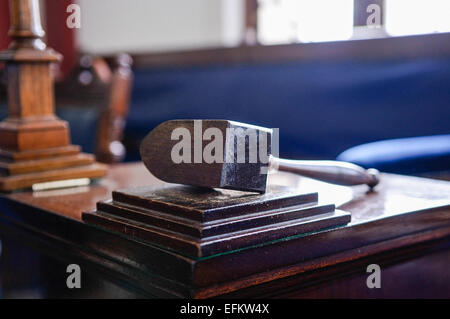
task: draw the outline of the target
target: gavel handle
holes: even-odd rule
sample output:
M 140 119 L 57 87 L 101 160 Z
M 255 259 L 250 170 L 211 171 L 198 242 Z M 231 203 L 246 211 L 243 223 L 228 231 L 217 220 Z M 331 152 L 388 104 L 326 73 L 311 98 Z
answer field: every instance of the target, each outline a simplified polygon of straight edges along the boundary
M 366 184 L 372 188 L 379 183 L 379 171 L 375 169 L 369 169 L 367 170 L 357 165 L 351 163 L 338 161 L 312 161 L 294 160 L 280 159 L 275 157 L 271 157 L 270 162 L 270 166 L 281 171 L 285 171 L 330 183 L 348 186 Z

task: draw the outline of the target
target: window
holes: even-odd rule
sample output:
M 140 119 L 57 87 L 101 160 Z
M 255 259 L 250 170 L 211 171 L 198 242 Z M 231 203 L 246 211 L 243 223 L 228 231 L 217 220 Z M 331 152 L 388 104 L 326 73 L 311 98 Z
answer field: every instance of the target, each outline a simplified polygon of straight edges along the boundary
M 260 0 L 258 12 L 258 39 L 263 44 L 270 44 L 296 42 L 310 42 L 325 41 L 346 40 L 350 38 L 352 34 L 353 20 L 353 0 Z
M 399 36 L 440 32 L 450 32 L 450 0 L 386 0 L 382 1 L 378 0 L 362 0 L 358 10 L 362 10 L 359 14 L 364 20 L 372 13 L 366 11 L 366 6 L 377 2 L 381 7 L 384 24 L 379 32 L 361 32 L 361 26 L 354 27 L 354 12 L 356 4 L 354 0 L 258 0 L 258 39 L 261 44 L 276 44 L 302 42 L 313 42 L 334 41 L 363 38 L 394 36 Z
M 397 36 L 443 32 L 450 32 L 450 0 L 385 0 L 386 20 L 386 25 L 385 25 L 387 33 L 392 36 Z

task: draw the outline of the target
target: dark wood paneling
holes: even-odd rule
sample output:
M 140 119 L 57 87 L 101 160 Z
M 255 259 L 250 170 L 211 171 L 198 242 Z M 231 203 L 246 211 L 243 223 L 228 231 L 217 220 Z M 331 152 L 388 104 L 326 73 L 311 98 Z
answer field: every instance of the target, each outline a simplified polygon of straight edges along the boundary
M 450 57 L 450 33 L 376 39 L 315 43 L 305 43 L 267 46 L 258 45 L 254 46 L 243 46 L 232 48 L 215 48 L 175 52 L 169 52 L 134 55 L 135 66 L 143 68 L 166 67 L 175 67 L 197 65 L 227 64 L 262 63 L 273 63 L 299 61 L 318 61 L 351 60 L 401 59 L 411 59 L 421 57 Z

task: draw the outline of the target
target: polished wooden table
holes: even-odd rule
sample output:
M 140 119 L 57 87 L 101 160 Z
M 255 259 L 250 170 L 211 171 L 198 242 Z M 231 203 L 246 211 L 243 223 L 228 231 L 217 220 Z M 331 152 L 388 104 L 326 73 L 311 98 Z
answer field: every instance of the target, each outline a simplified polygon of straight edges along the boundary
M 110 166 L 107 177 L 90 186 L 33 193 L 29 191 L 0 195 L 0 234 L 3 244 L 3 253 L 1 266 L 4 297 L 26 296 L 45 297 L 191 297 L 198 298 L 221 297 L 278 297 L 282 298 L 327 297 L 369 298 L 376 297 L 450 297 L 450 182 L 387 174 L 382 174 L 382 180 L 375 192 L 368 192 L 365 186 L 351 188 L 332 185 L 294 176 L 287 173 L 271 175 L 268 183 L 288 185 L 310 191 L 319 191 L 320 202 L 337 204 L 338 208 L 352 213 L 352 221 L 347 226 L 261 247 L 247 250 L 207 260 L 223 273 L 223 282 L 194 288 L 162 278 L 152 272 L 154 265 L 182 270 L 192 261 L 138 241 L 85 224 L 81 219 L 82 212 L 94 210 L 96 203 L 110 197 L 112 190 L 163 183 L 146 171 L 141 163 Z M 66 286 L 67 264 L 79 264 L 82 270 L 82 288 L 70 290 Z M 378 264 L 381 268 L 381 288 L 368 289 L 366 267 L 371 264 Z M 225 270 L 241 265 L 242 270 L 231 274 Z M 32 293 L 23 295 L 17 292 L 35 286 Z M 257 256 L 265 255 L 263 269 Z M 205 278 L 212 275 L 205 272 Z

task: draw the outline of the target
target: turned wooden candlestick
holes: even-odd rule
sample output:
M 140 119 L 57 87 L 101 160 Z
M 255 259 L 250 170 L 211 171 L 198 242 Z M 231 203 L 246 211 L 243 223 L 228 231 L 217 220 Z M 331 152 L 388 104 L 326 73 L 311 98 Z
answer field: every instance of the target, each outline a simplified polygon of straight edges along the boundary
M 51 64 L 59 62 L 63 56 L 46 46 L 42 39 L 45 33 L 41 25 L 38 0 L 10 0 L 11 20 L 11 27 L 9 34 L 13 40 L 8 50 L 0 52 L 0 60 L 6 63 L 7 90 L 8 96 L 8 117 L 0 123 L 0 191 L 7 191 L 28 188 L 37 183 L 82 178 L 97 178 L 105 175 L 106 171 L 104 166 L 96 163 L 92 155 L 80 153 L 80 147 L 70 144 L 70 132 L 68 123 L 58 118 L 54 112 L 54 85 L 51 70 Z

